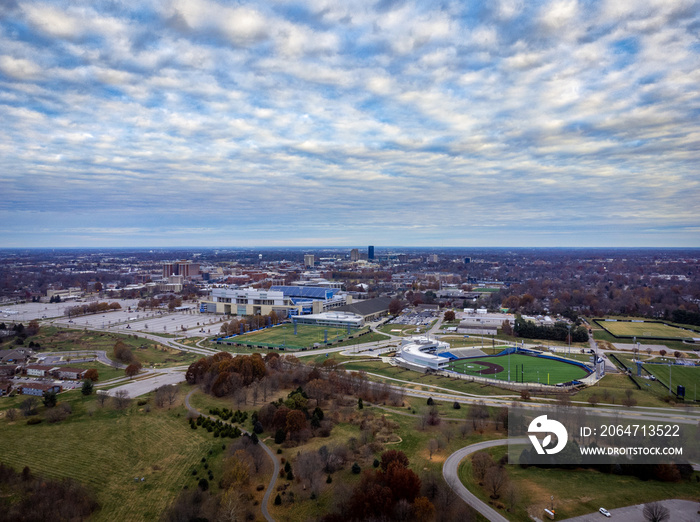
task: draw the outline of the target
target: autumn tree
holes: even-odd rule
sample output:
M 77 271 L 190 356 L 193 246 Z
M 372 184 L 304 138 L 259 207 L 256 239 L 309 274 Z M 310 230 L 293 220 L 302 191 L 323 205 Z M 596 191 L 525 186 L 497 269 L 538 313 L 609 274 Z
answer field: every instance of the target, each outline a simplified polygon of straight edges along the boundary
M 395 298 L 390 301 L 388 309 L 390 315 L 399 315 L 405 306 L 405 304 L 402 300 L 398 299 Z
M 86 371 L 83 378 L 89 380 L 94 383 L 99 381 L 99 374 L 97 369 L 91 368 Z
M 444 314 L 444 321 L 447 322 L 451 322 L 455 321 L 456 315 L 455 317 L 455 312 L 452 310 L 447 310 Z
M 141 368 L 140 364 L 132 363 L 127 366 L 125 370 L 125 375 L 131 379 L 132 378 L 138 374 Z

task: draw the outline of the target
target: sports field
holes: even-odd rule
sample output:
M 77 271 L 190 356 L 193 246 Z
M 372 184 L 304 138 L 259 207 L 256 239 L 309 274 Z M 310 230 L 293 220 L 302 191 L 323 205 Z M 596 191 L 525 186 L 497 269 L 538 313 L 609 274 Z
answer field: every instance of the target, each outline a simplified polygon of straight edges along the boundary
M 600 320 L 596 322 L 603 328 L 613 335 L 620 337 L 637 337 L 642 338 L 647 337 L 683 339 L 694 336 L 693 332 L 662 323 L 644 322 L 610 321 Z
M 693 400 L 696 389 L 700 387 L 700 367 L 690 367 L 674 365 L 671 370 L 668 365 L 649 364 L 645 364 L 643 368 L 656 376 L 656 378 L 668 386 L 669 384 L 669 372 L 671 379 L 671 383 L 674 393 L 679 385 L 685 386 L 686 392 L 686 399 Z
M 316 343 L 324 343 L 325 333 L 326 329 L 328 342 L 345 339 L 349 336 L 363 331 L 363 329 L 350 329 L 350 333 L 348 336 L 348 329 L 332 327 L 301 324 L 297 325 L 297 335 L 294 335 L 294 326 L 291 324 L 283 324 L 274 327 L 241 335 L 228 339 L 229 341 L 256 345 L 274 346 L 277 347 L 284 346 L 295 348 L 311 347 Z
M 479 376 L 508 381 L 509 377 L 508 369 L 510 364 L 510 381 L 529 382 L 548 384 L 556 384 L 584 378 L 589 374 L 581 367 L 561 361 L 519 354 L 458 360 L 448 368 L 455 371 L 469 375 Z

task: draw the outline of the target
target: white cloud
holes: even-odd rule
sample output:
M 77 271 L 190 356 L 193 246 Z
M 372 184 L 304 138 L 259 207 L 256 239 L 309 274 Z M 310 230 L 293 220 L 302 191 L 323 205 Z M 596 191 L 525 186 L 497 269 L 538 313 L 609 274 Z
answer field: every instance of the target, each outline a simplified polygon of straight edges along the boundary
M 0 70 L 4 73 L 14 78 L 21 80 L 30 80 L 38 78 L 40 76 L 41 70 L 37 64 L 29 60 L 21 58 L 15 58 L 11 56 L 3 55 L 0 58 Z

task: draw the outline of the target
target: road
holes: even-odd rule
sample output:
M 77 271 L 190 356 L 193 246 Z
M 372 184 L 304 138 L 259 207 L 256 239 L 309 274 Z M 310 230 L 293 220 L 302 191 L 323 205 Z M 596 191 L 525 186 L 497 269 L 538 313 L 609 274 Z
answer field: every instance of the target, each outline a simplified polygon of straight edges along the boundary
M 452 490 L 468 504 L 492 522 L 508 522 L 508 519 L 503 516 L 486 503 L 479 499 L 464 486 L 459 479 L 458 472 L 459 465 L 464 458 L 473 453 L 496 446 L 508 445 L 509 439 L 499 439 L 497 440 L 485 441 L 465 447 L 451 454 L 446 460 L 443 466 L 443 477 Z M 673 522 L 697 522 L 700 503 L 686 500 L 670 499 L 659 502 L 665 507 L 669 509 Z M 643 504 L 613 509 L 609 509 L 613 519 L 628 522 L 645 522 L 646 519 L 643 514 Z M 566 522 L 599 522 L 606 519 L 598 511 L 584 515 L 567 519 Z M 512 439 L 516 443 L 527 442 L 526 438 Z
M 271 496 L 274 491 L 275 484 L 280 470 L 280 465 L 277 458 L 270 448 L 261 441 L 257 442 L 265 451 L 273 463 L 273 470 L 270 482 L 265 492 L 261 505 L 261 510 L 263 515 L 268 522 L 274 522 L 274 518 L 270 514 L 268 508 L 269 501 Z M 197 389 L 193 389 L 185 398 L 185 405 L 189 412 L 195 415 L 202 415 L 198 410 L 191 405 L 190 398 Z M 217 418 L 213 416 L 205 415 L 213 420 L 217 420 Z M 242 429 L 243 433 L 248 433 L 247 431 Z
M 452 490 L 469 505 L 480 513 L 492 522 L 508 522 L 508 519 L 504 517 L 494 509 L 484 502 L 479 499 L 464 486 L 459 479 L 458 472 L 459 465 L 462 460 L 471 454 L 491 447 L 508 444 L 508 439 L 500 439 L 477 443 L 463 448 L 450 455 L 446 460 L 443 466 L 443 477 Z M 526 438 L 513 439 L 514 442 L 527 442 Z

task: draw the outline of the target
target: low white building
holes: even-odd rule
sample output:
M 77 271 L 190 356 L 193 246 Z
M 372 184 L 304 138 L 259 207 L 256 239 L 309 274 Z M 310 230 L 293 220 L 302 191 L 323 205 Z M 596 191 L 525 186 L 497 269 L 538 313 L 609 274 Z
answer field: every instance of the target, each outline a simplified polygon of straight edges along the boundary
M 399 361 L 402 360 L 412 364 L 437 370 L 445 368 L 449 363 L 451 359 L 437 354 L 449 351 L 450 347 L 449 343 L 437 340 L 433 340 L 422 336 L 403 339 L 396 356 Z
M 321 326 L 361 328 L 364 324 L 364 318 L 357 314 L 346 312 L 323 312 L 323 313 L 293 316 L 292 321 L 298 324 L 311 324 Z

